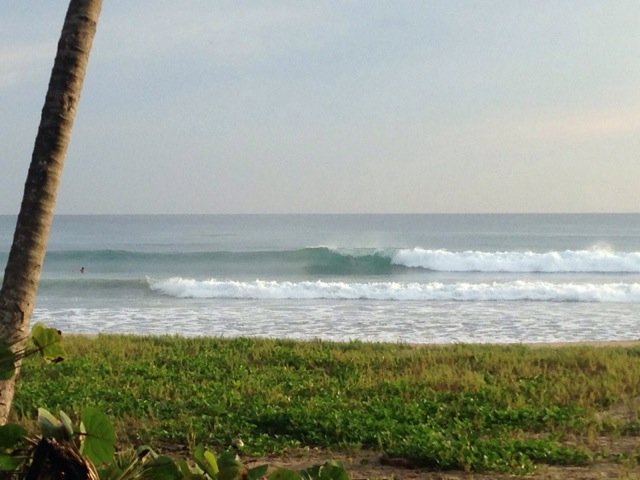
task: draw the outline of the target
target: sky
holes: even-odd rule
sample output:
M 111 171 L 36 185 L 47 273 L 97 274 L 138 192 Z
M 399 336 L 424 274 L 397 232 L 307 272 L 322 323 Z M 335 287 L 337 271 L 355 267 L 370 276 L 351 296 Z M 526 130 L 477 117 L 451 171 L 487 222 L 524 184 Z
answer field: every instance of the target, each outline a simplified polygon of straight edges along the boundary
M 636 0 L 179 0 L 104 0 L 56 204 L 56 214 L 257 213 L 423 213 L 640 212 L 640 3 Z M 68 3 L 64 0 L 10 0 L 0 7 L 0 214 L 18 213 L 56 47 Z

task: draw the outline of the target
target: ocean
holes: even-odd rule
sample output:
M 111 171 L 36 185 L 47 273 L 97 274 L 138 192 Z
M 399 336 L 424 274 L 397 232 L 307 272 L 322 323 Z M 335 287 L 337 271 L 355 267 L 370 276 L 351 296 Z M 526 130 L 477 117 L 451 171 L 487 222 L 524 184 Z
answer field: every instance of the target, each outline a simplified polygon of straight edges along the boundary
M 55 216 L 33 319 L 71 333 L 177 334 L 187 336 L 233 336 L 424 343 L 483 343 L 624 340 L 640 338 L 640 214 L 558 214 L 443 215 L 215 215 Z M 5 265 L 15 225 L 15 216 L 0 216 L 0 261 Z

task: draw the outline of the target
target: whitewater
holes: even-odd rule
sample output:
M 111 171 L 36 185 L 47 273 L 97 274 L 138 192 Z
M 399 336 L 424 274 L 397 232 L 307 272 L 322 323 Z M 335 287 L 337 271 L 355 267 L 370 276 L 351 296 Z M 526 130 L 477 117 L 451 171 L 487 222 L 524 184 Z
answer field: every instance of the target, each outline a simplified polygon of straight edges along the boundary
M 594 248 L 587 250 L 537 253 L 532 251 L 518 252 L 482 252 L 476 251 L 452 252 L 445 250 L 427 250 L 416 248 L 414 249 L 404 249 L 394 254 L 392 260 L 393 264 L 439 271 L 472 272 L 511 272 L 515 273 L 536 272 L 548 273 L 571 272 L 630 272 L 635 273 L 640 272 L 640 252 L 618 253 L 602 248 Z
M 418 283 L 373 282 L 363 283 L 329 282 L 318 281 L 312 282 L 282 282 L 257 280 L 253 282 L 223 281 L 213 280 L 197 281 L 193 279 L 173 278 L 163 281 L 149 281 L 150 288 L 166 295 L 179 298 L 238 299 L 330 299 L 412 301 L 438 301 L 451 300 L 472 302 L 483 301 L 537 301 L 560 302 L 564 301 L 587 302 L 640 303 L 640 284 L 613 283 L 609 284 L 582 284 L 516 281 L 499 283 L 463 283 L 445 284 L 438 282 L 424 284 Z
M 640 338 L 640 214 L 603 214 L 595 215 L 298 215 L 56 216 L 33 319 L 69 332 L 245 336 L 334 340 L 395 341 L 418 343 L 487 342 L 523 342 L 625 340 Z M 15 217 L 0 217 L 0 261 L 7 258 Z

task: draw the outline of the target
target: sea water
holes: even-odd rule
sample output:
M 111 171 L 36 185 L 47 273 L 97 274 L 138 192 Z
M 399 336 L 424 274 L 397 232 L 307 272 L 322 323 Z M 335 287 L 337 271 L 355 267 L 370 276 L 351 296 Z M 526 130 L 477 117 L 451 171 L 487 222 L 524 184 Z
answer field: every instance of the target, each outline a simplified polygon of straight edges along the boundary
M 436 343 L 469 342 L 529 342 L 634 339 L 640 337 L 640 214 L 514 215 L 249 215 L 55 216 L 33 319 L 68 332 L 203 335 Z M 5 264 L 15 225 L 14 216 L 0 216 L 0 260 Z

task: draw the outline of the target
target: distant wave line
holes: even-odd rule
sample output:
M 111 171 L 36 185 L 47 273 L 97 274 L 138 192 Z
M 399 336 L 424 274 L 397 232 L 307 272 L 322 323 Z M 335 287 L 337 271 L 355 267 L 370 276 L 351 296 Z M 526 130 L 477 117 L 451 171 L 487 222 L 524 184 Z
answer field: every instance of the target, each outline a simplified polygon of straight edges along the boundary
M 99 250 L 55 251 L 47 253 L 45 269 L 59 270 L 70 267 L 74 269 L 82 266 L 103 264 L 129 266 L 138 263 L 141 271 L 143 266 L 161 266 L 171 268 L 182 265 L 187 268 L 194 265 L 200 269 L 204 265 L 210 266 L 212 276 L 217 266 L 236 267 L 249 271 L 257 266 L 263 271 L 272 267 L 292 269 L 313 275 L 385 275 L 406 269 L 442 272 L 533 273 L 640 273 L 640 252 L 616 252 L 605 249 L 573 250 L 541 252 L 519 251 L 486 252 L 477 250 L 453 251 L 442 249 L 408 248 L 345 248 L 309 247 L 296 250 L 274 251 L 246 251 L 176 252 L 142 252 L 123 250 Z
M 44 288 L 87 288 L 114 289 L 118 288 L 129 289 L 148 289 L 149 283 L 148 278 L 93 278 L 88 275 L 78 273 L 78 277 L 72 278 L 55 279 L 43 278 L 40 282 L 40 286 Z

